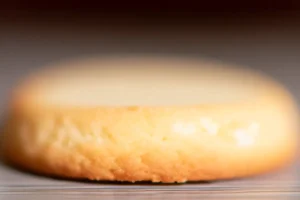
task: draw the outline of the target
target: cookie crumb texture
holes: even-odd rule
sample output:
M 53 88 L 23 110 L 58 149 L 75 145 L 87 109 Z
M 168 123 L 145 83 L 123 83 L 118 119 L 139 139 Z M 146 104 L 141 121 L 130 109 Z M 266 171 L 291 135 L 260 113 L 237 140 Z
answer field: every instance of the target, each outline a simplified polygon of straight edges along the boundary
M 298 128 L 297 124 L 298 114 L 292 97 L 281 85 L 266 77 L 251 71 L 225 67 L 220 64 L 203 62 L 166 59 L 148 59 L 113 59 L 109 60 L 97 59 L 64 63 L 60 66 L 77 66 L 77 70 L 65 68 L 50 71 L 54 73 L 40 73 L 32 76 L 14 90 L 4 136 L 4 154 L 8 161 L 33 172 L 66 178 L 117 181 L 147 181 L 168 183 L 192 181 L 205 181 L 238 178 L 269 172 L 284 166 L 292 161 L 296 152 Z M 179 66 L 169 74 L 171 69 L 135 68 L 131 66 Z M 107 70 L 102 69 L 113 66 L 130 66 L 131 71 Z M 120 90 L 125 90 L 126 95 L 120 96 Z M 189 65 L 198 67 L 188 69 Z

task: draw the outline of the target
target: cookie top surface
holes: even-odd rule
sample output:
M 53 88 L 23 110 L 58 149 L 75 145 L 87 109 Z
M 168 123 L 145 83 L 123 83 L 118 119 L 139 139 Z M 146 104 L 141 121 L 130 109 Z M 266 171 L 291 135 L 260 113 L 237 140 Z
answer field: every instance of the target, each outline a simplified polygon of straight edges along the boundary
M 199 60 L 156 58 L 103 58 L 101 59 L 90 59 L 60 63 L 49 67 L 47 69 L 35 74 L 27 79 L 16 91 L 18 98 L 28 102 L 32 102 L 53 105 L 96 106 L 160 106 L 173 105 L 177 106 L 192 105 L 233 103 L 249 101 L 258 97 L 268 91 L 268 82 L 257 73 L 246 69 L 229 67 L 220 63 L 215 63 Z

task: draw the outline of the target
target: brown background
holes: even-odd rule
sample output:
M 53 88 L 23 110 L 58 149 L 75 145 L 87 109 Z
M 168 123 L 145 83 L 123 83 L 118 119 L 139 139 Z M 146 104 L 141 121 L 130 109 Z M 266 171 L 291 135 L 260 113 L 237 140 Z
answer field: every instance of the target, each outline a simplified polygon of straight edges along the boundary
M 32 0 L 26 1 L 6 0 L 0 3 L 0 113 L 3 118 L 11 87 L 17 83 L 19 79 L 29 73 L 50 63 L 65 59 L 84 56 L 114 54 L 150 54 L 203 57 L 246 66 L 263 71 L 273 76 L 284 84 L 293 94 L 299 102 L 300 98 L 300 10 L 298 1 L 231 1 L 156 1 L 82 1 L 63 1 L 53 0 L 48 2 Z M 97 199 L 101 198 L 110 199 L 122 198 L 127 199 L 184 199 L 201 197 L 205 199 L 300 199 L 300 175 L 299 162 L 274 174 L 241 180 L 208 184 L 191 184 L 175 186 L 147 185 L 122 185 L 103 183 L 92 183 L 55 180 L 17 171 L 0 163 L 0 199 L 65 199 L 70 197 L 74 198 Z

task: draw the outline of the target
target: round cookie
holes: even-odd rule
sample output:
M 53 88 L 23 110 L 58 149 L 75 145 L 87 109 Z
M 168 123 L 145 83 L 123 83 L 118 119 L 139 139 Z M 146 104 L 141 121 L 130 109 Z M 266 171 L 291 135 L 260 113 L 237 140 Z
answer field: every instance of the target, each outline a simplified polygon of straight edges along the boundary
M 80 60 L 59 63 L 30 76 L 15 88 L 12 94 L 4 138 L 4 154 L 8 161 L 34 172 L 60 177 L 97 180 L 122 181 L 146 181 L 170 183 L 175 182 L 218 180 L 243 177 L 268 172 L 283 166 L 290 162 L 295 155 L 298 130 L 298 112 L 292 97 L 284 87 L 270 78 L 252 70 L 225 65 L 221 63 L 192 59 L 148 57 L 112 57 Z

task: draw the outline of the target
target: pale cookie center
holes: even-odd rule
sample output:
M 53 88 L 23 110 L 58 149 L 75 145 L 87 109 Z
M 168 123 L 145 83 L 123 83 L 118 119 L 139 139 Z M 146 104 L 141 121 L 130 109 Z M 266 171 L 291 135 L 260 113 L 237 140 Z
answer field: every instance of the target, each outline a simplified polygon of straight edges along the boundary
M 258 89 L 251 79 L 232 74 L 225 74 L 221 73 L 196 70 L 189 72 L 187 68 L 174 72 L 172 71 L 166 72 L 143 70 L 139 72 L 131 71 L 118 72 L 116 73 L 98 70 L 97 73 L 93 72 L 81 74 L 72 74 L 65 76 L 57 76 L 52 80 L 49 78 L 45 87 L 40 87 L 37 98 L 52 104 L 85 105 L 121 106 L 140 105 L 182 105 L 237 102 L 246 101 L 256 96 Z

